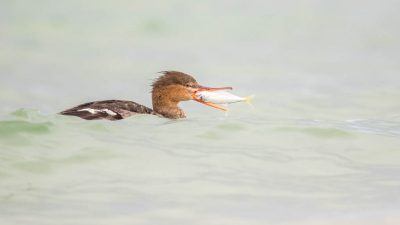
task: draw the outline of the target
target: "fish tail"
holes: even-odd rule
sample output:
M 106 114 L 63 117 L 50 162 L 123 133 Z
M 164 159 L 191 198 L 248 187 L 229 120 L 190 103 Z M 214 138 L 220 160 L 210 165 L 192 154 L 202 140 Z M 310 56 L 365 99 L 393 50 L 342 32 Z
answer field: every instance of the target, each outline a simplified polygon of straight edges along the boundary
M 252 96 L 249 96 L 245 98 L 245 102 L 247 103 L 252 107 L 253 107 L 251 102 L 250 99 L 254 98 L 255 95 L 250 95 Z

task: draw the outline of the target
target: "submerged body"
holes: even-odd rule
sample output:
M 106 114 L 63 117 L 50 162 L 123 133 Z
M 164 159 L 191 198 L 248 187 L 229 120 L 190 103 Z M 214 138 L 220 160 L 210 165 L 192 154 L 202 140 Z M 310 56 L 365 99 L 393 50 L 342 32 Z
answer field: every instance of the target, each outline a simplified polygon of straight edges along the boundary
M 63 111 L 57 114 L 75 116 L 88 120 L 97 120 L 101 119 L 114 120 L 119 120 L 138 114 L 148 114 L 173 119 L 184 118 L 186 117 L 184 111 L 177 105 L 181 101 L 195 100 L 192 95 L 198 91 L 209 91 L 231 89 L 233 88 L 210 88 L 199 85 L 193 77 L 184 73 L 176 71 L 167 71 L 152 83 L 152 97 L 153 109 L 131 101 L 115 100 L 96 101 L 82 104 Z
M 105 100 L 101 101 L 97 101 L 85 103 L 69 109 L 63 111 L 58 114 L 64 115 L 77 116 L 87 120 L 96 120 L 105 119 L 113 121 L 115 120 L 119 120 L 138 114 L 145 114 L 156 115 L 161 117 L 165 117 L 150 108 L 131 101 L 115 100 Z

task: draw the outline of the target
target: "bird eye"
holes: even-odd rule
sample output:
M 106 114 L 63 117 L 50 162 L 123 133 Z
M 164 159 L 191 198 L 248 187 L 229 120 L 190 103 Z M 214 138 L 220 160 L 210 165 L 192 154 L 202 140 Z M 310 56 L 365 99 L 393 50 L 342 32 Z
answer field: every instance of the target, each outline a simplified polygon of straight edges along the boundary
M 190 87 L 190 85 L 188 83 L 184 86 L 189 87 Z

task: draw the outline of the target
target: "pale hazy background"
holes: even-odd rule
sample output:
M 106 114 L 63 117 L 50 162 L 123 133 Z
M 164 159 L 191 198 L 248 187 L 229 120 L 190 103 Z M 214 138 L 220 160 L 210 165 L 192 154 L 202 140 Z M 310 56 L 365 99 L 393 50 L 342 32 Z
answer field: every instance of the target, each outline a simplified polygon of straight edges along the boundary
M 6 112 L 19 107 L 31 107 L 47 113 L 54 113 L 72 105 L 87 101 L 117 98 L 136 101 L 151 106 L 148 83 L 157 76 L 156 72 L 167 70 L 178 70 L 192 75 L 203 85 L 233 85 L 236 94 L 290 95 L 331 100 L 338 96 L 349 98 L 359 94 L 374 91 L 381 95 L 399 94 L 400 17 L 397 11 L 400 5 L 397 1 L 174 1 L 31 1 L 2 1 L 0 20 L 1 31 L 0 44 L 0 66 L 2 111 Z M 188 108 L 204 106 L 192 103 L 183 105 Z M 260 104 L 266 104 L 262 99 L 254 99 Z M 274 97 L 269 97 L 268 101 L 274 101 Z

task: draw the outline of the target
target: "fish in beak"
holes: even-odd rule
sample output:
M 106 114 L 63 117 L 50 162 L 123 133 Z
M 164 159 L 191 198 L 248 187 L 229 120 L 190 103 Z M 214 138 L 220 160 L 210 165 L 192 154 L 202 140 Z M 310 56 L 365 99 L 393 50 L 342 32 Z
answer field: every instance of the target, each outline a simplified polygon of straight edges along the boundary
M 213 104 L 210 102 L 205 102 L 198 100 L 198 96 L 196 94 L 197 92 L 206 91 L 210 92 L 224 90 L 232 90 L 232 87 L 214 88 L 207 87 L 199 85 L 199 89 L 198 90 L 193 92 L 192 97 L 193 95 L 193 100 L 194 100 L 201 103 L 224 111 L 228 111 L 228 109 L 226 108 L 221 107 L 217 105 Z

